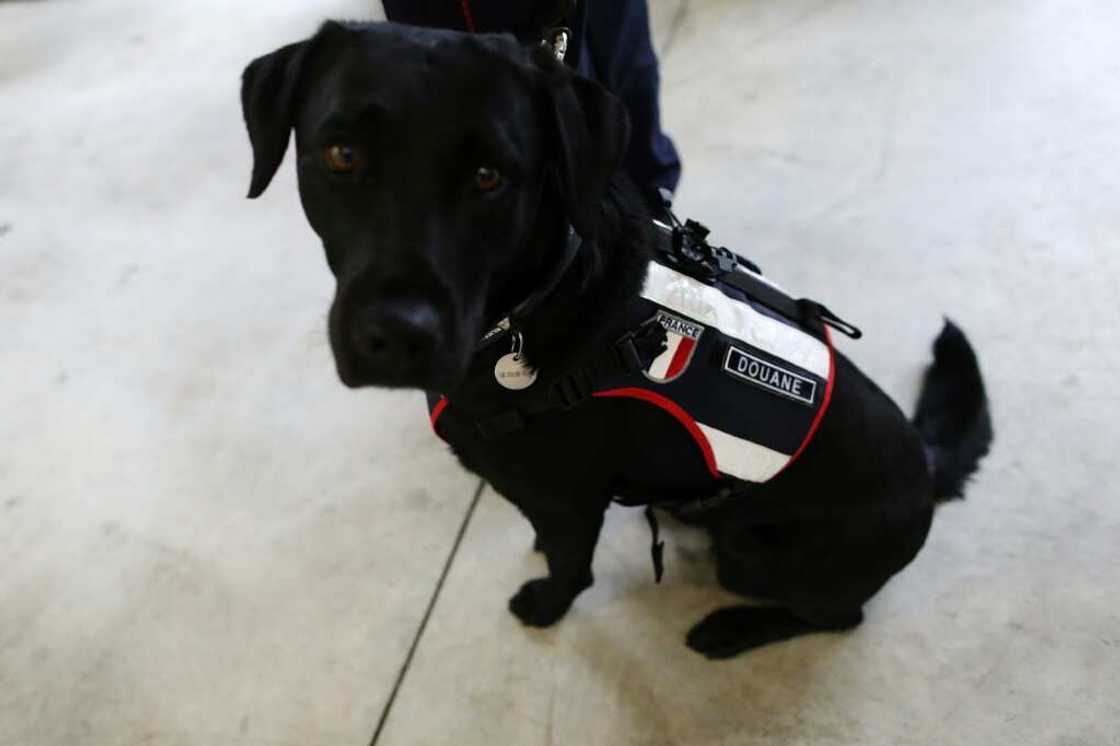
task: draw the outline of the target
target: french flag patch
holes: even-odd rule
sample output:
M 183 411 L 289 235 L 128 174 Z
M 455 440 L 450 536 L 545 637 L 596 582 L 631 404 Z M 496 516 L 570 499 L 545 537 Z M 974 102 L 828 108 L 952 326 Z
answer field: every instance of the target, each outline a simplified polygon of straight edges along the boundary
M 667 332 L 667 348 L 651 364 L 645 375 L 654 382 L 665 383 L 672 381 L 684 373 L 690 363 L 704 329 L 702 325 L 690 320 L 660 310 L 655 318 Z

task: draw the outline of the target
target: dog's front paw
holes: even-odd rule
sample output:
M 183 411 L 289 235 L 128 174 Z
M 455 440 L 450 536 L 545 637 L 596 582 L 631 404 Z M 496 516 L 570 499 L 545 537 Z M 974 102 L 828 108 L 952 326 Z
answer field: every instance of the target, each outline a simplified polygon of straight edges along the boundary
M 526 625 L 536 627 L 547 627 L 559 620 L 566 612 L 574 599 L 574 595 L 562 593 L 550 578 L 539 578 L 526 582 L 509 601 L 509 610 Z

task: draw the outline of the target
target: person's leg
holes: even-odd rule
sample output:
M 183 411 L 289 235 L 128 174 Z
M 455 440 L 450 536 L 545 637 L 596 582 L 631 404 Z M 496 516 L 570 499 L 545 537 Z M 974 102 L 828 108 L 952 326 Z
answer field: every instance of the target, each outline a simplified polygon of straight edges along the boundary
M 481 33 L 500 32 L 512 33 L 526 43 L 536 42 L 547 27 L 555 25 L 569 12 L 573 0 L 382 0 L 387 19 L 395 22 Z
M 585 75 L 598 81 L 625 103 L 630 116 L 632 129 L 630 146 L 623 165 L 653 207 L 660 206 L 659 189 L 675 190 L 681 175 L 680 159 L 672 142 L 662 131 L 660 123 L 658 62 L 652 44 L 646 0 L 580 0 L 567 18 L 573 32 L 566 61 Z M 530 43 L 570 7 L 570 0 L 382 0 L 386 15 L 391 20 L 406 23 L 474 31 L 510 31 Z
M 469 14 L 469 6 L 466 7 L 467 13 L 458 0 L 381 0 L 387 19 L 394 22 L 438 28 L 446 28 L 463 31 L 468 30 L 467 21 Z
M 572 17 L 573 39 L 569 60 L 582 73 L 597 80 L 624 102 L 630 115 L 632 127 L 631 140 L 624 167 L 653 205 L 659 205 L 658 188 L 675 191 L 681 175 L 681 163 L 673 142 L 662 132 L 660 123 L 658 62 L 652 44 L 646 0 L 580 0 Z

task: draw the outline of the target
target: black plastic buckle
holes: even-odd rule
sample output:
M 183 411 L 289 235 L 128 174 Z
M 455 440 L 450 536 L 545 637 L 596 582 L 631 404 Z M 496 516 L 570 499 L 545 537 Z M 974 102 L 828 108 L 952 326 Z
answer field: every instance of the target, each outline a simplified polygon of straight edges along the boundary
M 643 323 L 639 328 L 623 335 L 616 343 L 615 348 L 619 363 L 624 373 L 630 374 L 646 370 L 656 357 L 667 348 L 667 334 L 655 317 Z
M 689 218 L 683 225 L 678 223 L 673 227 L 672 245 L 674 254 L 678 261 L 688 265 L 692 272 L 706 281 L 712 281 L 722 275 L 735 271 L 740 263 L 747 263 L 736 254 L 723 246 L 712 246 L 706 241 L 710 231 L 706 226 Z
M 559 378 L 552 386 L 552 397 L 563 410 L 570 410 L 585 402 L 591 395 L 591 384 L 586 375 L 577 372 Z
M 618 355 L 619 362 L 624 372 L 628 374 L 642 370 L 642 358 L 635 340 L 636 340 L 634 332 L 629 332 L 620 339 L 616 345 L 616 351 Z
M 701 244 L 711 232 L 705 225 L 689 217 L 686 221 L 683 227 L 684 231 L 694 240 Z
M 739 262 L 739 257 L 729 250 L 724 247 L 708 247 L 718 270 L 719 274 L 723 274 L 735 271 Z

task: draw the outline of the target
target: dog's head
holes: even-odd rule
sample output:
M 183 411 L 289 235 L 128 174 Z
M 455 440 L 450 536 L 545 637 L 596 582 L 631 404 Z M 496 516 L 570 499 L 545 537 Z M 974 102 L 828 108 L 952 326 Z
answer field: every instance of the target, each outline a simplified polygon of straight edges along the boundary
M 572 74 L 542 48 L 524 48 L 510 36 L 479 36 L 385 24 L 346 25 L 330 22 L 309 40 L 284 47 L 251 63 L 243 73 L 242 102 L 254 159 L 249 197 L 261 195 L 279 167 L 294 128 L 300 196 L 309 223 L 321 239 L 337 286 L 329 317 L 329 334 L 340 378 L 349 386 L 374 385 L 449 389 L 461 378 L 481 333 L 534 289 L 534 283 L 547 274 L 568 221 L 582 236 L 593 236 L 603 193 L 625 150 L 629 126 L 621 103 L 597 85 Z

